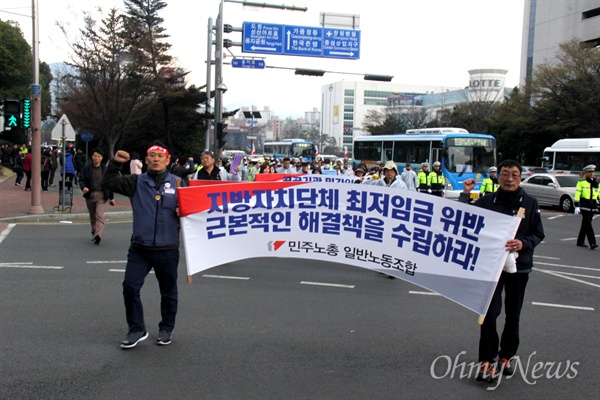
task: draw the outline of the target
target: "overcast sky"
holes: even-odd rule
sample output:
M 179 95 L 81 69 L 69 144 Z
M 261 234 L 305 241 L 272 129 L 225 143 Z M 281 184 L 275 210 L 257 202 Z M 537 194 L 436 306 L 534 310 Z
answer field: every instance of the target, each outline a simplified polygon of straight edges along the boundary
M 254 56 L 263 57 L 267 66 L 316 69 L 335 72 L 394 75 L 393 83 L 462 87 L 469 85 L 468 69 L 495 68 L 508 70 L 506 87 L 515 87 L 519 82 L 524 0 L 303 0 L 297 1 L 275 0 L 253 0 L 257 3 L 294 5 L 308 8 L 307 12 L 275 10 L 242 6 L 235 3 L 224 3 L 224 22 L 238 28 L 245 22 L 319 27 L 319 12 L 359 15 L 360 19 L 360 60 L 351 60 L 281 55 L 277 56 L 245 53 L 238 46 L 230 49 L 236 58 Z M 314 107 L 320 108 L 320 86 L 343 80 L 362 80 L 361 76 L 327 73 L 322 77 L 296 76 L 293 70 L 275 69 L 238 69 L 224 64 L 222 77 L 228 89 L 224 97 L 224 107 L 229 110 L 243 106 L 268 106 L 281 118 L 302 116 Z M 170 52 L 177 60 L 177 64 L 189 71 L 188 83 L 200 86 L 206 84 L 207 33 L 208 19 L 216 20 L 221 0 L 165 0 L 168 4 L 161 14 L 172 47 Z M 69 49 L 66 40 L 56 26 L 57 20 L 69 24 L 74 35 L 82 24 L 82 11 L 94 11 L 96 5 L 100 5 L 105 13 L 112 7 L 123 9 L 122 0 L 39 0 L 40 30 L 40 60 L 49 63 L 69 60 Z M 31 0 L 0 0 L 0 18 L 19 22 L 26 38 L 31 44 L 32 32 L 31 18 L 12 13 L 31 15 Z M 235 32 L 224 35 L 235 42 L 242 42 L 242 33 Z M 225 61 L 230 62 L 232 57 L 228 54 Z

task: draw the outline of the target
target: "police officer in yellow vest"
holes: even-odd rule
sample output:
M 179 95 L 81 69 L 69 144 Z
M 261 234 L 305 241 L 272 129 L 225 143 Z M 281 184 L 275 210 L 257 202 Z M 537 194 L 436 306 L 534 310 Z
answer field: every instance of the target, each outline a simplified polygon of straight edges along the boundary
M 445 198 L 445 179 L 441 170 L 441 162 L 437 161 L 433 163 L 433 170 L 429 173 L 428 177 L 428 185 L 430 186 L 431 194 L 441 197 Z
M 496 192 L 499 186 L 498 179 L 496 175 L 497 169 L 496 167 L 489 167 L 488 172 L 489 176 L 484 179 L 481 186 L 480 191 L 480 195 L 482 196 Z
M 581 214 L 582 218 L 582 222 L 577 240 L 577 246 L 586 247 L 585 241 L 586 235 L 588 240 L 589 245 L 592 250 L 598 247 L 595 237 L 592 225 L 593 214 L 597 209 L 597 203 L 599 196 L 599 186 L 594 177 L 594 173 L 596 169 L 596 165 L 587 165 L 584 169 L 584 174 L 583 179 L 578 182 L 576 186 L 575 199 L 575 214 Z
M 418 191 L 424 193 L 431 193 L 429 184 L 428 183 L 429 165 L 426 161 L 421 164 L 421 169 L 417 176 L 418 185 L 417 190 Z

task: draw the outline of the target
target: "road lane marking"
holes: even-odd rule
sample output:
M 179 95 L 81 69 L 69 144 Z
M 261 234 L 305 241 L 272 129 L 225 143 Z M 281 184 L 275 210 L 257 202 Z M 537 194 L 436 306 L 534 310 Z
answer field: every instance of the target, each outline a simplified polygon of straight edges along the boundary
M 123 272 L 124 274 L 125 270 L 126 269 L 109 269 L 109 272 Z M 152 270 L 148 273 L 152 274 L 156 273 Z
M 413 291 L 409 291 L 409 294 L 413 294 L 426 295 L 440 296 L 440 294 L 433 292 L 429 292 Z
M 567 238 L 559 239 L 562 241 L 573 241 L 578 239 L 575 237 L 571 238 Z M 600 236 L 600 234 L 597 234 L 593 237 L 599 238 Z
M 0 234 L 0 244 L 6 238 L 11 231 L 16 225 L 17 224 L 11 223 L 13 224 L 8 224 L 7 228 L 3 230 Z
M 552 220 L 563 217 L 565 216 L 562 214 L 561 214 L 551 217 L 546 218 L 549 220 Z
M 562 275 L 560 272 L 554 272 L 546 270 L 542 270 L 535 268 L 533 269 L 541 272 L 565 279 L 574 281 L 580 283 L 581 283 L 595 287 L 600 288 L 600 285 L 592 283 L 578 279 Z
M 117 260 L 118 261 L 87 261 L 87 264 L 123 264 L 127 262 L 126 260 L 121 261 Z
M 39 266 L 31 265 L 34 263 L 0 263 L 0 268 L 13 268 L 34 269 L 62 269 L 65 267 L 63 266 Z
M 600 279 L 600 276 L 595 276 L 578 274 L 565 272 L 559 271 L 551 271 L 562 275 L 579 277 L 583 278 L 596 279 Z M 547 269 L 546 271 L 548 271 Z
M 555 264 L 539 262 L 536 261 L 535 264 L 538 265 L 552 266 L 564 268 L 576 269 L 587 270 L 596 271 L 600 272 L 600 269 L 596 268 L 586 267 L 573 266 L 567 265 Z
M 534 255 L 534 258 L 542 258 L 547 259 L 560 260 L 560 258 L 556 257 L 552 257 L 544 256 Z
M 301 281 L 300 284 L 308 285 L 323 286 L 332 287 L 349 288 L 353 288 L 356 286 L 352 285 L 347 285 L 339 284 L 327 283 L 315 282 L 305 281 Z
M 574 306 L 558 304 L 545 303 L 537 302 L 533 302 L 530 304 L 534 305 L 550 307 L 562 308 L 573 309 L 579 310 L 594 311 L 594 308 L 590 307 Z
M 204 274 L 202 277 L 218 279 L 223 279 L 242 280 L 248 280 L 251 278 L 247 277 L 227 276 L 220 275 L 216 275 Z

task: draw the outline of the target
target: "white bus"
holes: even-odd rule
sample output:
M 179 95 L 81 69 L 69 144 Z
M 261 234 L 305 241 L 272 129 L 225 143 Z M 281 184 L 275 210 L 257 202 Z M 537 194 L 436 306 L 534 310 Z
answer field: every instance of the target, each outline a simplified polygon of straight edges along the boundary
M 551 146 L 545 149 L 543 155 L 543 166 L 547 168 L 550 172 L 559 173 L 577 173 L 582 172 L 585 166 L 591 164 L 596 165 L 597 169 L 600 169 L 600 138 L 584 138 L 582 139 L 560 139 Z
M 311 162 L 315 156 L 316 150 L 313 142 L 300 139 L 284 139 L 283 141 L 275 142 L 265 142 L 263 145 L 264 155 L 277 159 L 281 159 L 286 157 L 293 158 L 297 158 Z

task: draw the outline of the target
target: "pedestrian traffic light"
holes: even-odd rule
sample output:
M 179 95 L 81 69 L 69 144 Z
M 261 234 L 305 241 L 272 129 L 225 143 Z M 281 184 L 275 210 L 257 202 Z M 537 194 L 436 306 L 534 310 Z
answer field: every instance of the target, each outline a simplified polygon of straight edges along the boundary
M 16 99 L 4 99 L 4 109 L 5 129 L 10 128 L 20 128 L 20 100 Z
M 31 127 L 31 99 L 23 99 L 22 102 L 22 124 L 23 128 L 27 129 Z
M 219 122 L 218 124 L 217 122 L 216 133 L 218 147 L 219 149 L 223 147 L 227 142 L 224 138 L 226 134 L 224 132 L 225 128 L 229 125 L 221 122 Z

